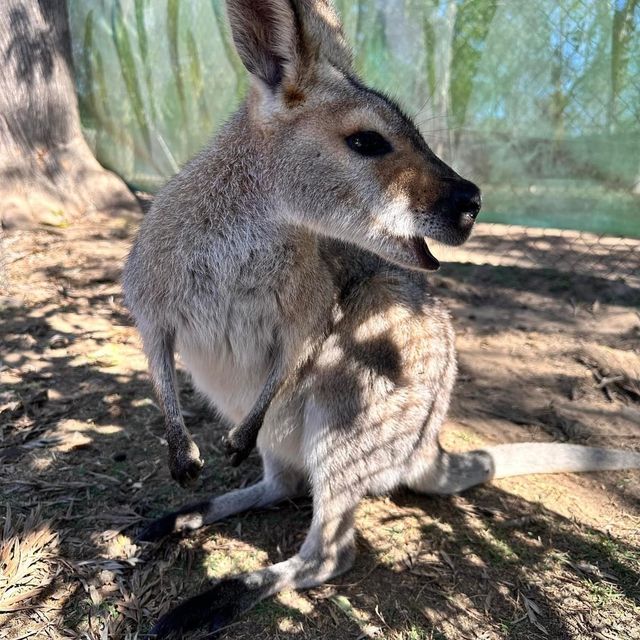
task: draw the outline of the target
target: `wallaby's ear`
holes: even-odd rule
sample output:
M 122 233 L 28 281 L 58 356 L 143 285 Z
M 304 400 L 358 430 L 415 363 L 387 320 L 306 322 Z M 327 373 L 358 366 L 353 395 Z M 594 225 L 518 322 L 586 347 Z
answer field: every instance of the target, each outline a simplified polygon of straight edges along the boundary
M 307 49 L 319 51 L 332 65 L 337 67 L 346 73 L 352 73 L 352 54 L 344 35 L 339 17 L 331 0 L 292 0 L 304 30 Z
M 300 63 L 302 42 L 297 17 L 289 0 L 227 0 L 228 15 L 234 42 L 242 62 L 250 73 L 272 88 L 280 84 L 285 78 L 294 81 Z

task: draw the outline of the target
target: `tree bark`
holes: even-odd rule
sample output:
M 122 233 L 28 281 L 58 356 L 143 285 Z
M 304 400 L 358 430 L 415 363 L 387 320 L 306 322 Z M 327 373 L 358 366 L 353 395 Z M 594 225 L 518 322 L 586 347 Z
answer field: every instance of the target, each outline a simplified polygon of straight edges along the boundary
M 71 221 L 91 209 L 108 210 L 137 209 L 137 202 L 122 180 L 97 162 L 82 135 L 72 67 L 71 47 L 66 4 L 65 0 L 1 0 L 0 6 L 0 218 L 3 227 L 25 227 L 45 222 L 58 224 Z

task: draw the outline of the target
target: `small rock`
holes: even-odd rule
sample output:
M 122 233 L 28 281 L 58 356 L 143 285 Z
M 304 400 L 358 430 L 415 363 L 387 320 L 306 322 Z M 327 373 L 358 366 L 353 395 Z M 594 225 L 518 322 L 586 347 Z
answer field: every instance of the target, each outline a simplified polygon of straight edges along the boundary
M 69 339 L 61 334 L 54 334 L 49 340 L 49 347 L 52 349 L 57 349 L 66 347 L 69 343 Z
M 3 392 L 0 392 L 0 414 L 3 414 L 5 412 L 9 413 L 13 413 L 17 411 L 22 405 L 21 401 L 15 392 L 11 391 L 7 391 Z

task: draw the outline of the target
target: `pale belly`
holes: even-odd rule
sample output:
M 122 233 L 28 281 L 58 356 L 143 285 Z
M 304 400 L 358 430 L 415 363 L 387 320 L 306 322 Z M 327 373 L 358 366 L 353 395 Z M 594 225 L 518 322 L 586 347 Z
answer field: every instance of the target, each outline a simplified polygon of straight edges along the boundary
M 178 351 L 182 362 L 191 375 L 195 388 L 206 397 L 215 409 L 233 424 L 239 424 L 247 415 L 254 405 L 266 381 L 267 373 L 267 364 L 258 364 L 258 359 L 246 359 L 236 360 L 226 348 L 208 349 L 178 342 Z M 291 468 L 302 468 L 303 462 L 301 452 L 302 422 L 305 395 L 287 387 L 283 393 L 278 395 L 269 408 L 258 437 L 258 448 L 265 454 L 273 456 Z M 253 366 L 247 366 L 250 361 Z
M 206 397 L 217 411 L 234 424 L 238 424 L 246 417 L 256 401 L 266 380 L 266 367 L 255 364 L 251 367 L 242 366 L 232 358 L 225 357 L 221 350 L 188 347 L 184 346 L 178 350 L 182 362 L 191 375 L 195 388 Z
M 274 287 L 266 287 L 258 294 L 252 290 L 248 293 L 239 288 L 223 297 L 215 297 L 199 305 L 198 314 L 190 317 L 189 325 L 177 329 L 176 336 L 176 351 L 192 378 L 195 388 L 207 398 L 215 409 L 233 424 L 240 424 L 255 405 L 266 383 L 269 371 L 273 364 L 275 349 L 284 363 L 285 370 L 292 370 L 322 336 L 333 301 L 333 289 L 328 275 L 325 279 L 316 278 L 312 289 L 300 285 L 300 295 L 281 292 L 276 296 Z M 280 457 L 299 462 L 299 444 L 302 407 L 297 399 L 300 390 L 288 387 L 274 399 L 267 413 L 258 443 L 260 450 L 280 451 Z M 283 298 L 292 307 L 291 299 L 301 301 L 303 292 L 306 297 L 296 307 L 295 323 L 290 315 L 282 316 Z
M 272 341 L 273 330 L 266 330 L 264 322 L 253 325 L 247 321 L 245 314 L 241 320 L 237 318 L 231 329 L 227 327 L 223 334 L 218 327 L 201 325 L 198 334 L 178 332 L 176 348 L 181 361 L 190 374 L 196 389 L 203 394 L 220 413 L 234 424 L 241 422 L 248 414 L 255 403 L 266 381 L 269 365 L 268 349 Z

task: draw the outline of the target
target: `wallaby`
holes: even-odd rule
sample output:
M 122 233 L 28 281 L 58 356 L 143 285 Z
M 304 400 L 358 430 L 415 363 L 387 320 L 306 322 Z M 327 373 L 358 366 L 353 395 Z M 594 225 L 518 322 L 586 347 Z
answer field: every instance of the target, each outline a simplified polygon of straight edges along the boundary
M 152 632 L 160 638 L 208 623 L 215 632 L 259 601 L 283 589 L 312 587 L 349 569 L 354 557 L 354 511 L 363 497 L 405 486 L 422 493 L 451 494 L 498 477 L 522 474 L 640 468 L 640 454 L 562 444 L 522 444 L 498 446 L 458 455 L 441 450 L 437 436 L 446 414 L 456 372 L 453 330 L 446 310 L 430 295 L 426 272 L 439 267 L 424 238 L 456 246 L 468 238 L 480 209 L 480 191 L 434 155 L 410 119 L 387 97 L 366 87 L 356 76 L 337 15 L 328 0 L 226 0 L 235 47 L 252 78 L 247 98 L 210 145 L 165 186 L 146 216 L 124 269 L 125 298 L 142 336 L 152 378 L 165 414 L 171 473 L 183 485 L 196 478 L 201 465 L 199 453 L 184 426 L 178 400 L 173 356 L 177 349 L 196 386 L 235 427 L 229 435 L 229 449 L 238 462 L 256 440 L 265 470 L 261 482 L 162 517 L 143 530 L 141 539 L 155 539 L 174 531 L 193 530 L 247 509 L 261 508 L 307 492 L 313 497 L 313 515 L 308 535 L 296 556 L 264 569 L 226 579 L 162 617 Z

